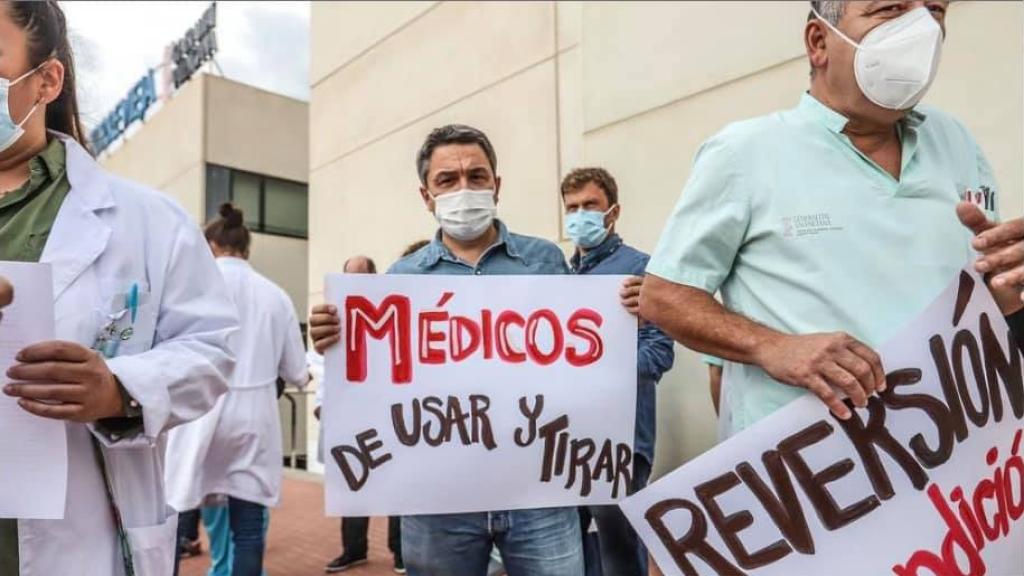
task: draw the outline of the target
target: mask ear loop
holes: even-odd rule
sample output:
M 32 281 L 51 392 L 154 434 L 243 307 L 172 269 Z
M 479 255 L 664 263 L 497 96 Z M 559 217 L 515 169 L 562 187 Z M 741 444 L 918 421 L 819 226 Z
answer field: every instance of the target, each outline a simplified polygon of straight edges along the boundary
M 851 39 L 830 22 L 821 15 L 816 9 L 812 7 L 811 10 L 817 19 L 820 21 L 836 34 L 848 43 L 858 49 L 862 49 L 859 43 L 856 42 Z
M 20 82 L 25 78 L 30 76 L 38 71 L 56 57 L 54 52 L 34 68 L 28 71 L 13 81 L 8 84 L 8 87 L 12 86 Z M 38 108 L 42 100 L 41 96 L 34 104 L 24 119 L 15 125 L 19 128 L 23 128 L 24 124 L 29 120 Z

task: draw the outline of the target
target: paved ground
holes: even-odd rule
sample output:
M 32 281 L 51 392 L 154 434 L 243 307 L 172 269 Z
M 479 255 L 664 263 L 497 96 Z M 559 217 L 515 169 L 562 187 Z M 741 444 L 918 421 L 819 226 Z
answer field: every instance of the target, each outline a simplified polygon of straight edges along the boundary
M 265 566 L 268 576 L 311 576 L 324 574 L 323 566 L 340 553 L 340 521 L 336 518 L 325 518 L 323 512 L 323 488 L 317 477 L 290 473 L 284 479 L 281 505 L 272 511 L 268 539 L 268 549 L 265 556 Z M 387 549 L 387 518 L 374 518 L 371 522 L 369 563 L 342 573 L 348 576 L 377 576 L 392 575 L 391 553 Z M 181 576 L 204 576 L 209 566 L 208 545 L 203 542 L 204 555 L 182 561 Z M 659 576 L 657 569 L 652 567 L 651 576 Z
M 281 506 L 272 510 L 268 539 L 268 549 L 265 556 L 265 566 L 268 576 L 311 576 L 324 574 L 323 566 L 340 553 L 340 521 L 336 518 L 325 518 L 323 512 L 323 485 L 317 481 L 288 474 L 284 480 Z M 369 564 L 343 572 L 346 576 L 377 576 L 392 575 L 391 553 L 387 549 L 387 520 L 374 518 L 371 522 Z M 183 561 L 181 568 L 181 576 L 204 576 L 209 566 L 208 547 L 204 541 L 204 555 Z

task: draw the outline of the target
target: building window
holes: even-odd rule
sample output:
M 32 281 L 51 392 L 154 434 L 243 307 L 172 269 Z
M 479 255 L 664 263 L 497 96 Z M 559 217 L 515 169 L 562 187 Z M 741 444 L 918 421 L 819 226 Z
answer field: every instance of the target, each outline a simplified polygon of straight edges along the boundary
M 254 232 L 303 238 L 308 237 L 308 186 L 304 183 L 286 180 L 211 164 L 207 164 L 206 173 L 206 209 L 207 221 L 215 219 L 221 204 L 231 202 L 244 213 L 247 226 Z

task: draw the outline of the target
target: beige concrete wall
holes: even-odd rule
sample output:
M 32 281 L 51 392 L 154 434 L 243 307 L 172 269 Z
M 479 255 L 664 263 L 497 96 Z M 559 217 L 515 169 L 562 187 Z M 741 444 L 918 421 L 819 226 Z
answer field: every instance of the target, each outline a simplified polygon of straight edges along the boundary
M 260 89 L 221 77 L 204 75 L 206 106 L 205 157 L 208 162 L 257 173 L 303 182 L 308 180 L 309 153 L 309 132 L 308 103 Z
M 175 198 L 201 225 L 205 220 L 205 167 L 207 162 L 302 182 L 308 178 L 308 104 L 219 77 L 201 74 L 188 83 L 149 117 L 144 124 L 132 128 L 123 142 L 115 146 L 100 160 L 108 169 L 127 178 L 149 185 Z M 252 250 L 252 262 L 255 268 L 282 286 L 293 300 L 298 317 L 304 321 L 307 310 L 307 240 L 255 233 Z
M 314 3 L 312 7 L 311 200 L 310 292 L 313 302 L 321 298 L 323 273 L 338 270 L 346 256 L 366 252 L 383 266 L 395 259 L 404 244 L 431 234 L 435 226 L 418 199 L 413 157 L 428 129 L 453 120 L 476 125 L 491 135 L 499 156 L 499 173 L 504 179 L 499 215 L 518 231 L 560 240 L 561 217 L 557 189 L 561 174 L 581 164 L 602 164 L 618 177 L 624 206 L 620 230 L 629 243 L 651 251 L 688 175 L 694 153 L 701 142 L 730 122 L 793 106 L 808 83 L 801 33 L 807 13 L 806 2 L 748 2 L 434 3 Z M 951 7 L 943 66 L 927 101 L 955 114 L 974 133 L 991 160 L 1002 187 L 1001 208 L 1005 216 L 1024 213 L 1022 89 L 1024 7 L 1021 3 L 960 2 Z M 679 349 L 676 367 L 660 386 L 657 472 L 664 472 L 713 445 L 715 433 L 705 370 L 694 353 Z
M 367 47 L 349 46 L 337 53 L 360 54 L 355 60 L 314 64 L 314 70 L 334 70 L 314 83 L 310 106 L 311 133 L 310 288 L 313 302 L 321 298 L 323 274 L 340 269 L 344 259 L 359 252 L 372 256 L 382 269 L 394 261 L 408 243 L 430 236 L 437 227 L 419 199 L 414 157 L 425 135 L 434 127 L 457 121 L 475 125 L 487 131 L 499 153 L 499 173 L 505 175 L 500 202 L 500 213 L 521 232 L 556 238 L 560 224 L 558 198 L 550 194 L 559 179 L 557 122 L 556 35 L 555 6 L 551 3 L 453 3 L 406 9 L 380 5 L 385 30 L 398 30 L 382 38 L 371 34 Z M 372 18 L 373 8 L 360 3 L 312 4 L 313 46 L 324 42 L 323 33 L 339 39 L 359 36 Z
M 308 103 L 266 91 L 217 76 L 205 75 L 205 157 L 207 162 L 256 173 L 307 183 L 309 172 L 309 135 Z M 266 234 L 254 234 L 250 260 L 255 268 L 286 290 L 295 305 L 297 315 L 303 323 L 308 310 L 308 244 L 306 240 Z
M 250 261 L 254 268 L 272 280 L 285 290 L 293 302 L 299 322 L 305 323 L 308 312 L 308 240 L 267 234 L 253 234 Z
M 204 82 L 194 81 L 189 83 L 152 113 L 142 125 L 133 127 L 121 142 L 110 147 L 100 161 L 108 169 L 124 177 L 162 191 L 176 199 L 197 221 L 205 216 L 203 197 L 205 174 L 203 166 L 203 126 Z

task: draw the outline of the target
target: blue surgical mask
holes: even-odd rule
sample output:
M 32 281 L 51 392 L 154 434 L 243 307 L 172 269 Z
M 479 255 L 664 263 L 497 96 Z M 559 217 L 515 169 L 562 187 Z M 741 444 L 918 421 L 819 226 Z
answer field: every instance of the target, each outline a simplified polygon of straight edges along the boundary
M 565 221 L 567 235 L 576 245 L 584 249 L 591 249 L 601 244 L 607 237 L 609 229 L 605 227 L 605 218 L 615 206 L 604 212 L 580 210 L 567 214 Z
M 25 117 L 16 124 L 12 118 L 9 107 L 9 88 L 35 72 L 47 62 L 45 62 L 13 80 L 0 78 L 0 153 L 14 144 L 24 133 L 23 126 L 36 110 L 40 103 L 36 102 Z

